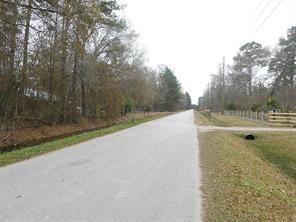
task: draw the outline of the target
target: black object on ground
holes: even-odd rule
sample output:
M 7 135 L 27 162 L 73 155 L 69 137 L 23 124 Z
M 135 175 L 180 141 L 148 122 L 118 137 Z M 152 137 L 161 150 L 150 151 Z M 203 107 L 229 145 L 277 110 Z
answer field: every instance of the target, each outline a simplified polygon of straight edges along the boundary
M 252 134 L 249 133 L 245 135 L 245 139 L 248 140 L 255 140 L 255 136 Z

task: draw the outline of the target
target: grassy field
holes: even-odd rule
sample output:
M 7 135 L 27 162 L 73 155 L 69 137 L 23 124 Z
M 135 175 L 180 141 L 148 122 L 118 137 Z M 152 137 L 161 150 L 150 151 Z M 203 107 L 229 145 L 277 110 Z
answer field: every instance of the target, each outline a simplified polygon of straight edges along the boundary
M 139 119 L 128 120 L 127 122 L 122 123 L 106 128 L 83 133 L 65 138 L 56 140 L 38 145 L 8 152 L 4 152 L 0 153 L 0 166 L 6 165 L 27 159 L 40 155 L 69 146 L 75 144 L 98 137 L 113 133 L 118 131 L 138 125 L 164 116 L 169 115 L 167 113 L 165 114 L 159 114 L 156 116 L 150 116 Z
M 214 113 L 212 113 L 211 124 L 210 124 L 206 113 L 202 112 L 196 112 L 198 124 L 203 125 L 213 125 L 227 127 L 269 127 L 271 126 L 267 123 L 262 121 L 251 120 L 243 119 L 238 117 L 230 116 L 225 116 L 220 114 Z
M 241 134 L 228 132 L 208 132 L 199 134 L 200 144 L 200 155 L 203 177 L 202 190 L 204 194 L 203 204 L 204 210 L 204 221 L 296 221 L 296 133 L 258 133 L 255 141 L 247 141 L 243 139 Z

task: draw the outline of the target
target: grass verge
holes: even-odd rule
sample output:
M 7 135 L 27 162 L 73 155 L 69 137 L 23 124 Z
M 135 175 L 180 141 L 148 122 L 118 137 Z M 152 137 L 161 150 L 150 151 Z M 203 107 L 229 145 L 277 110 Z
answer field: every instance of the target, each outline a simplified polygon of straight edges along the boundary
M 202 112 L 196 112 L 197 120 L 197 122 L 201 125 L 213 125 L 225 127 L 269 127 L 271 126 L 267 123 L 266 122 L 253 120 L 243 119 L 239 117 L 229 116 L 225 116 L 220 114 L 214 113 L 212 113 L 211 124 L 209 124 L 209 121 L 206 113 Z
M 204 212 L 204 221 L 296 221 L 296 186 L 294 173 L 296 164 L 295 158 L 296 146 L 295 148 L 296 133 L 260 133 L 255 141 L 247 141 L 242 139 L 240 134 L 228 132 L 208 132 L 199 134 L 200 144 L 200 156 L 203 175 L 203 181 L 202 190 L 204 194 L 203 202 Z
M 210 125 L 207 115 L 203 112 L 198 112 L 200 111 L 196 112 L 195 110 L 195 122 L 199 125 Z
M 246 143 L 247 147 L 255 152 L 255 154 L 264 160 L 268 162 L 279 169 L 288 176 L 295 180 L 296 184 L 296 133 L 290 132 L 291 133 L 283 132 L 275 132 L 271 133 L 261 132 L 257 132 L 255 141 L 250 141 Z M 236 136 L 242 137 L 245 135 L 239 134 Z
M 45 143 L 9 152 L 0 153 L 0 166 L 4 166 L 10 164 L 27 159 L 37 156 L 69 146 L 98 137 L 99 137 L 119 131 L 125 129 L 147 122 L 155 119 L 163 117 L 169 114 L 161 114 L 157 116 L 150 116 L 139 119 L 128 120 L 127 122 L 122 123 L 106 128 L 96 130 L 75 135 Z

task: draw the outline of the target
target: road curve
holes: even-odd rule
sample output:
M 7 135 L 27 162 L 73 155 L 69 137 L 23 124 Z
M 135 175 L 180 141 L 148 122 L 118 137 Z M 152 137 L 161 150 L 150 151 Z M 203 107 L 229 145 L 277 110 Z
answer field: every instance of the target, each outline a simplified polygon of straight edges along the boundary
M 35 158 L 5 167 L 0 168 L 0 222 L 13 221 L 45 221 L 80 222 L 84 221 L 123 222 L 145 221 L 178 222 L 201 221 L 201 193 L 199 189 L 200 183 L 200 172 L 198 158 L 198 151 L 197 134 L 193 119 L 193 111 L 186 111 L 150 122 L 112 134 L 76 145 Z

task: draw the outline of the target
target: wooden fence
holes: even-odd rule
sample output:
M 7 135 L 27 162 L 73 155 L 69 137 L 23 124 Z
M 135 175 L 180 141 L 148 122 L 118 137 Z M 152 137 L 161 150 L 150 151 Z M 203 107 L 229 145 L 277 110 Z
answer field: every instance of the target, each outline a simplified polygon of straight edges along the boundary
M 234 116 L 239 117 L 243 119 L 257 120 L 262 121 L 268 121 L 269 117 L 268 113 L 265 113 L 261 111 L 259 112 L 260 111 L 255 112 L 249 111 L 242 110 L 244 111 L 238 110 L 225 110 L 224 113 L 224 115 L 229 116 Z
M 270 112 L 269 115 L 269 123 L 273 124 L 274 125 L 279 125 L 279 124 L 283 125 L 296 126 L 296 113 L 278 113 Z
M 286 113 L 270 112 L 268 113 L 260 112 L 244 111 L 236 110 L 225 110 L 224 115 L 229 116 L 235 116 L 244 119 L 256 120 L 268 122 L 270 125 L 281 126 L 290 126 L 295 127 L 296 125 L 296 113 Z

